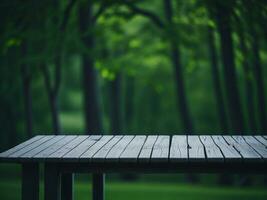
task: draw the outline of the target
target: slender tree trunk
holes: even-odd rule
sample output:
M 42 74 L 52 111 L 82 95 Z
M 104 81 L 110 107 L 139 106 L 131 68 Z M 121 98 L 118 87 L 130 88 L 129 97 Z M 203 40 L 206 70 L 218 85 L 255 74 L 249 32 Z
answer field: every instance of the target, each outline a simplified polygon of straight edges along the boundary
M 110 82 L 110 94 L 111 106 L 110 113 L 111 129 L 111 133 L 114 134 L 121 134 L 122 128 L 121 104 L 121 74 L 119 73 L 117 73 L 115 79 Z
M 227 100 L 229 108 L 230 115 L 230 119 L 232 124 L 232 131 L 238 134 L 243 134 L 244 130 L 244 126 L 242 108 L 240 99 L 239 95 L 238 84 L 236 75 L 234 57 L 233 44 L 232 35 L 231 37 L 232 32 L 230 18 L 230 8 L 224 4 L 217 2 L 221 5 L 217 7 L 217 17 L 216 15 L 217 21 L 218 29 L 220 36 L 221 50 L 223 63 L 224 67 L 223 69 L 224 75 L 224 79 L 226 91 Z
M 184 131 L 188 133 L 188 134 L 192 134 L 194 131 L 194 129 L 189 110 L 187 103 L 187 97 L 184 84 L 184 80 L 181 63 L 180 55 L 180 51 L 178 47 L 178 37 L 173 30 L 174 28 L 173 19 L 173 14 L 171 0 L 164 0 L 164 8 L 167 24 L 167 30 L 169 30 L 170 44 L 171 58 L 175 73 L 175 78 L 178 98 L 178 105 L 182 123 L 184 126 Z
M 226 133 L 228 132 L 228 128 L 226 110 L 225 105 L 223 99 L 223 93 L 220 81 L 219 68 L 218 63 L 218 59 L 217 52 L 215 44 L 214 31 L 212 27 L 208 27 L 208 45 L 210 57 L 212 73 L 213 83 L 215 96 L 217 105 L 219 120 L 220 120 L 221 130 L 222 133 Z
M 84 36 L 82 36 L 82 40 L 86 47 L 91 50 L 90 55 L 83 53 L 82 58 L 83 63 L 82 64 L 83 80 L 82 84 L 83 84 L 85 116 L 86 128 L 87 133 L 102 133 L 102 126 L 100 108 L 97 91 L 98 90 L 96 72 L 94 66 L 94 56 L 92 52 L 94 48 L 94 39 L 93 30 L 94 26 L 93 22 L 92 5 L 91 1 L 81 2 L 79 13 L 80 31 L 81 35 L 82 35 L 89 30 L 90 33 L 88 33 Z
M 131 129 L 131 126 L 133 121 L 134 109 L 134 98 L 135 94 L 134 85 L 134 77 L 128 76 L 126 76 L 126 83 L 125 98 L 125 110 L 124 114 L 125 122 L 125 129 L 128 133 Z
M 31 83 L 32 80 L 29 69 L 28 65 L 24 63 L 22 64 L 21 65 L 21 72 L 23 87 L 24 106 L 25 117 L 26 131 L 28 138 L 31 138 L 33 135 L 33 117 L 32 102 Z M 25 57 L 27 53 L 27 47 L 25 43 L 26 42 L 23 42 L 21 48 L 21 53 L 22 57 Z
M 41 69 L 43 73 L 45 85 L 48 97 L 49 104 L 51 113 L 51 117 L 53 130 L 55 135 L 57 135 L 61 133 L 61 128 L 59 118 L 58 98 L 58 94 L 60 83 L 60 75 L 59 77 L 60 72 L 59 71 L 54 74 L 56 74 L 55 79 L 55 83 L 56 83 L 54 87 L 52 85 L 50 78 L 49 70 L 47 65 L 41 65 Z
M 256 82 L 257 91 L 258 99 L 258 109 L 260 125 L 260 130 L 262 133 L 266 133 L 267 131 L 267 126 L 266 111 L 265 92 L 264 82 L 262 74 L 262 68 L 261 59 L 259 53 L 259 46 L 258 37 L 254 30 L 253 29 L 251 34 L 252 40 L 252 48 L 253 58 L 254 70 Z
M 249 132 L 257 132 L 257 128 L 256 121 L 254 106 L 255 105 L 254 98 L 255 95 L 254 92 L 253 82 L 254 78 L 249 62 L 249 56 L 247 47 L 244 34 L 244 30 L 241 26 L 242 26 L 240 20 L 239 23 L 239 27 L 240 25 L 238 32 L 240 41 L 240 49 L 243 55 L 243 59 L 242 63 L 244 71 L 245 77 L 246 98 L 247 108 L 248 108 Z

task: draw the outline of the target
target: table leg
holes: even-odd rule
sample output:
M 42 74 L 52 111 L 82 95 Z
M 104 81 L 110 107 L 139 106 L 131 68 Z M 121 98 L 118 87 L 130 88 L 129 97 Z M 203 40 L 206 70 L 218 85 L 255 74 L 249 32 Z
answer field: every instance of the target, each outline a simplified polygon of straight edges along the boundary
M 70 173 L 62 173 L 61 176 L 61 199 L 64 200 L 73 200 L 73 186 L 74 174 Z
M 39 165 L 36 163 L 29 163 L 25 164 L 22 164 L 22 200 L 39 200 Z
M 104 194 L 105 178 L 105 174 L 93 174 L 93 200 L 104 200 Z
M 52 163 L 49 163 L 45 164 L 44 185 L 44 192 L 45 200 L 60 200 L 60 173 L 59 169 L 57 165 Z

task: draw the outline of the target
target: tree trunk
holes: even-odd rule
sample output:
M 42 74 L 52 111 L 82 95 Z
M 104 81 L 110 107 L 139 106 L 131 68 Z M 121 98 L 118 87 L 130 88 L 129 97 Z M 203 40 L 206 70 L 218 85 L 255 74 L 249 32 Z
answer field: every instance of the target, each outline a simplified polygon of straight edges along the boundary
M 21 72 L 23 87 L 24 106 L 25 117 L 26 131 L 27 137 L 30 138 L 33 136 L 33 117 L 32 102 L 31 83 L 32 79 L 29 71 L 29 66 L 28 68 L 27 64 L 23 63 L 22 65 L 21 63 Z M 21 53 L 22 57 L 25 57 L 27 53 L 27 48 L 25 42 L 23 42 L 22 45 L 21 49 Z
M 61 129 L 59 117 L 59 116 L 58 99 L 57 94 L 50 94 L 49 97 L 50 95 L 49 99 L 51 112 L 52 120 L 53 132 L 54 130 L 55 135 L 57 135 L 61 133 Z
M 171 58 L 175 73 L 175 77 L 178 103 L 179 110 L 182 122 L 184 126 L 184 132 L 191 134 L 195 131 L 193 125 L 189 111 L 186 97 L 187 97 L 184 84 L 184 80 L 181 63 L 180 56 L 180 51 L 178 47 L 178 37 L 173 30 L 174 26 L 173 21 L 173 16 L 171 0 L 164 0 L 164 8 L 167 24 L 167 29 L 169 33 L 168 35 L 170 38 L 170 44 Z
M 87 133 L 102 133 L 102 124 L 100 114 L 100 108 L 97 91 L 98 89 L 96 72 L 94 66 L 94 56 L 92 52 L 94 48 L 94 42 L 93 27 L 94 29 L 92 10 L 92 1 L 85 1 L 81 3 L 79 13 L 80 31 L 81 35 L 89 31 L 86 35 L 81 38 L 86 47 L 91 50 L 89 55 L 85 53 L 82 54 L 82 69 L 83 83 L 82 81 L 84 96 L 84 104 L 86 129 Z
M 249 58 L 248 51 L 246 43 L 244 33 L 244 29 L 240 26 L 242 26 L 240 20 L 238 23 L 239 28 L 238 32 L 240 41 L 240 49 L 243 55 L 243 58 L 242 63 L 244 71 L 245 77 L 246 98 L 247 108 L 248 108 L 249 132 L 257 132 L 257 128 L 256 121 L 254 106 L 255 105 L 254 98 L 255 95 L 254 92 L 253 82 L 254 78 L 249 62 Z
M 112 134 L 121 134 L 122 128 L 121 104 L 121 74 L 119 73 L 117 73 L 115 79 L 110 82 L 110 103 L 111 101 L 110 107 L 111 105 L 110 113 L 111 131 Z
M 134 85 L 134 77 L 130 76 L 126 76 L 126 83 L 125 98 L 125 110 L 124 114 L 125 122 L 125 131 L 127 132 L 131 131 L 133 119 L 134 111 L 134 98 L 135 94 Z
M 227 99 L 232 127 L 231 131 L 237 134 L 243 134 L 244 130 L 243 116 L 240 98 L 239 96 L 239 92 L 237 84 L 238 84 L 236 75 L 234 57 L 233 46 L 232 35 L 231 37 L 232 32 L 230 18 L 230 7 L 227 7 L 225 4 L 217 2 L 220 4 L 216 9 L 217 13 L 217 23 L 218 29 L 220 36 L 222 59 L 224 67 L 223 69 L 225 86 Z
M 264 81 L 262 75 L 263 72 L 262 71 L 261 59 L 259 53 L 259 46 L 258 37 L 254 30 L 253 29 L 251 34 L 252 40 L 252 48 L 253 60 L 254 70 L 256 82 L 257 91 L 258 99 L 258 109 L 260 125 L 260 132 L 265 133 L 267 132 L 266 110 L 265 99 L 265 92 Z
M 223 133 L 227 133 L 228 131 L 227 118 L 225 105 L 223 99 L 223 94 L 221 85 L 220 80 L 217 51 L 215 44 L 214 31 L 212 27 L 208 27 L 208 45 L 210 57 L 212 73 L 213 82 L 214 90 L 217 106 L 218 111 L 218 115 L 220 122 L 221 130 L 219 130 Z

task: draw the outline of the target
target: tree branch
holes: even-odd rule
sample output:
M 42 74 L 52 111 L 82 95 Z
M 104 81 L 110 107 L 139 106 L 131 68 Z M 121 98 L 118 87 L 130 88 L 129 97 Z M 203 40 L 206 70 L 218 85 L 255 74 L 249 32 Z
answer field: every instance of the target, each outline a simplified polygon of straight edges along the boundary
M 154 13 L 145 9 L 137 7 L 137 6 L 132 3 L 128 2 L 124 2 L 124 3 L 133 13 L 141 15 L 148 18 L 158 27 L 162 29 L 166 26 L 165 25 L 163 21 Z
M 68 22 L 72 9 L 77 1 L 75 0 L 70 0 L 68 5 L 66 7 L 64 11 L 63 18 L 62 22 L 60 26 L 60 31 L 64 32 L 66 28 Z
M 99 8 L 96 13 L 92 18 L 93 23 L 95 23 L 97 20 L 101 15 L 102 14 L 103 14 L 108 7 L 106 3 L 104 1 Z

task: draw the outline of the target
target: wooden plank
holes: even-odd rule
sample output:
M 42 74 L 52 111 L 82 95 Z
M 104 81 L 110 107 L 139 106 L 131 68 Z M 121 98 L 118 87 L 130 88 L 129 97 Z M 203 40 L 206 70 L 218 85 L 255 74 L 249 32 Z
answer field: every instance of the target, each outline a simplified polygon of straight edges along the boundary
M 235 162 L 240 161 L 242 160 L 242 156 L 240 155 L 234 147 L 226 143 L 226 142 L 222 136 L 217 135 L 213 135 L 212 138 L 214 141 L 218 146 L 222 152 L 224 157 L 224 161 L 227 162 Z
M 24 142 L 19 144 L 16 146 L 4 152 L 0 153 L 0 158 L 8 157 L 10 155 L 20 150 L 33 143 L 39 140 L 45 136 L 40 135 L 38 136 L 36 136 Z
M 232 136 L 234 137 L 228 136 L 223 136 L 227 143 L 231 145 L 241 154 L 244 159 L 243 160 L 244 162 L 255 161 L 261 161 L 261 156 L 246 143 L 243 138 L 241 138 L 238 136 Z
M 124 150 L 126 147 L 134 137 L 133 135 L 129 135 L 125 136 L 114 146 L 112 148 L 109 152 L 106 157 L 106 161 L 119 161 L 119 158 L 121 154 Z
M 86 136 L 84 135 L 82 136 L 78 136 L 70 142 L 65 145 L 61 148 L 56 151 L 47 157 L 46 159 L 50 159 L 52 160 L 61 158 L 63 156 L 73 149 L 78 145 L 83 142 L 83 141 L 89 137 L 90 136 Z
M 121 135 L 117 135 L 115 136 L 106 144 L 92 157 L 94 158 L 91 158 L 91 162 L 104 162 L 107 155 L 112 148 L 114 146 L 120 141 L 123 136 Z
M 150 162 L 164 162 L 168 161 L 169 154 L 170 136 L 165 135 L 161 135 L 159 136 L 158 136 L 157 140 L 154 144 Z
M 134 138 L 129 144 L 120 156 L 120 158 L 119 156 L 120 161 L 125 162 L 137 162 L 137 159 L 139 154 L 146 139 L 146 136 L 144 135 L 138 135 L 134 137 Z
M 62 139 L 57 142 L 48 148 L 44 150 L 33 156 L 33 157 L 37 159 L 37 158 L 41 158 L 45 159 L 46 158 L 50 155 L 58 150 L 71 141 L 77 137 L 78 136 L 69 135 L 67 136 L 66 136 Z
M 43 143 L 37 147 L 20 156 L 20 158 L 31 158 L 35 155 L 48 148 L 52 145 L 65 137 L 66 136 L 60 135 L 62 136 L 56 136 L 49 140 Z
M 172 138 L 171 146 L 170 151 L 170 161 L 173 162 L 187 162 L 188 160 L 188 149 L 187 136 L 185 135 L 174 135 Z
M 114 137 L 111 135 L 105 135 L 91 147 L 79 157 L 84 161 L 90 161 L 90 160 L 104 145 Z
M 261 143 L 256 139 L 252 136 L 243 136 L 244 139 L 249 145 L 250 146 L 264 158 L 266 159 L 267 157 L 267 150 L 266 146 Z
M 266 139 L 262 136 L 254 136 L 257 140 L 267 147 L 267 139 Z
M 8 156 L 8 157 L 12 158 L 16 158 L 28 152 L 37 147 L 43 143 L 46 143 L 44 142 L 48 141 L 54 137 L 56 136 L 49 135 L 49 136 L 42 137 L 42 138 L 25 147 L 26 148 L 23 148 Z
M 158 136 L 156 135 L 149 135 L 146 140 L 145 143 L 142 148 L 139 156 L 138 159 L 141 162 L 149 162 L 150 160 L 151 155 L 152 153 L 153 147 L 156 141 Z
M 194 136 L 190 135 L 188 137 L 188 144 L 189 160 L 190 162 L 194 162 L 199 161 L 203 162 L 206 161 L 205 156 L 204 146 L 203 145 L 200 140 L 198 136 Z
M 81 143 L 66 154 L 63 156 L 64 160 L 72 160 L 70 161 L 78 160 L 82 154 L 86 151 L 94 144 L 98 141 L 99 141 L 102 136 L 100 135 L 92 135 L 86 139 Z
M 203 135 L 199 136 L 202 143 L 203 143 L 205 150 L 208 162 L 223 162 L 224 160 L 224 158 L 218 146 L 216 145 L 211 137 L 211 136 L 206 135 Z

